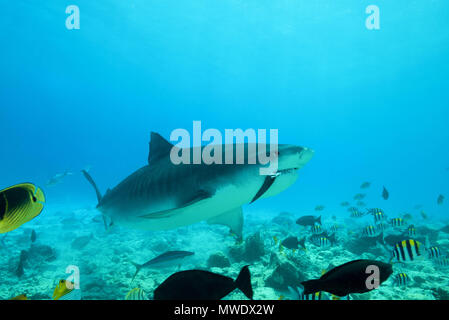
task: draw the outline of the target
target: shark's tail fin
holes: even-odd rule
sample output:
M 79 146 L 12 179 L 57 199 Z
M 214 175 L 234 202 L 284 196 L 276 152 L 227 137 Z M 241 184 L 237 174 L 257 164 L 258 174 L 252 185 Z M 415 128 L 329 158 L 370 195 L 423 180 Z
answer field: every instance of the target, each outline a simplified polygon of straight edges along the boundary
M 88 172 L 88 171 L 83 169 L 81 172 L 82 172 L 84 176 L 93 187 L 95 190 L 98 202 L 99 205 L 103 197 L 102 196 L 95 182 Z M 103 220 L 105 228 L 105 230 L 109 230 L 107 229 L 112 226 L 112 222 L 108 222 L 106 217 L 103 213 Z
M 321 218 L 321 214 L 316 220 L 315 222 L 321 225 L 322 225 Z
M 99 203 L 101 202 L 102 198 L 102 196 L 95 182 L 88 172 L 85 170 L 80 171 L 82 172 L 84 176 L 93 187 L 95 190 L 97 196 L 98 202 Z
M 244 266 L 241 270 L 240 273 L 235 281 L 235 283 L 236 287 L 244 293 L 248 298 L 252 300 L 253 298 L 253 291 L 251 283 L 251 277 L 250 272 L 248 266 Z

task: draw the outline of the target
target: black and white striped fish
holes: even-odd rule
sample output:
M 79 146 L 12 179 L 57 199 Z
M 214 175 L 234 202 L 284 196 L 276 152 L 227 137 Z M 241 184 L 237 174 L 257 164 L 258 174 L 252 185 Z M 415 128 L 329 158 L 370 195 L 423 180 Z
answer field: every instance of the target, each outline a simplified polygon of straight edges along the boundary
M 374 226 L 370 225 L 364 228 L 362 232 L 363 236 L 368 237 L 374 237 L 378 235 L 379 234 L 379 230 Z
M 416 236 L 416 229 L 414 225 L 412 224 L 408 226 L 407 231 L 408 235 L 411 236 Z
M 288 289 L 293 300 L 329 300 L 329 296 L 324 292 L 321 291 L 309 294 L 304 294 L 304 288 L 301 286 L 296 287 L 296 290 L 289 286 L 288 285 Z
M 134 288 L 128 292 L 125 298 L 125 300 L 149 300 L 146 294 L 143 289 L 138 288 Z
M 376 225 L 376 227 L 377 231 L 380 232 L 384 231 L 389 228 L 389 225 L 385 224 L 387 223 L 382 223 L 382 222 Z
M 386 217 L 386 216 L 383 210 L 382 209 L 374 208 L 372 210 L 371 208 L 368 212 L 373 215 L 374 219 L 374 222 L 377 224 L 382 222 L 385 221 Z
M 404 262 L 413 261 L 422 257 L 422 255 L 425 250 L 424 245 L 420 242 L 413 239 L 404 240 L 399 242 L 395 245 L 392 253 L 392 257 L 390 261 L 396 257 L 397 261 Z
M 350 213 L 350 217 L 354 218 L 358 218 L 362 217 L 366 215 L 366 213 L 361 212 L 358 208 L 354 207 L 350 207 L 348 210 Z
M 316 225 L 312 226 L 311 230 L 313 234 L 322 234 L 324 232 L 321 226 L 322 225 L 314 224 Z
M 397 274 L 394 278 L 394 284 L 397 286 L 401 287 L 405 287 L 409 284 L 410 278 L 406 273 L 400 272 L 402 273 Z
M 335 224 L 330 227 L 330 231 L 333 233 L 337 232 L 339 230 L 339 226 L 336 224 Z
M 442 257 L 438 259 L 434 259 L 433 262 L 436 265 L 440 267 L 449 267 L 449 259 L 446 255 L 446 257 Z
M 432 246 L 434 247 L 427 248 L 427 249 L 429 256 L 430 259 L 437 259 L 441 257 L 442 257 L 442 253 L 440 248 L 437 246 Z
M 333 235 L 329 237 L 323 236 L 318 236 L 316 235 L 311 237 L 311 242 L 315 245 L 319 247 L 326 248 L 332 246 L 332 245 L 335 241 L 334 235 Z
M 390 220 L 390 224 L 393 226 L 391 227 L 404 227 L 406 225 L 406 221 L 402 218 L 393 218 Z

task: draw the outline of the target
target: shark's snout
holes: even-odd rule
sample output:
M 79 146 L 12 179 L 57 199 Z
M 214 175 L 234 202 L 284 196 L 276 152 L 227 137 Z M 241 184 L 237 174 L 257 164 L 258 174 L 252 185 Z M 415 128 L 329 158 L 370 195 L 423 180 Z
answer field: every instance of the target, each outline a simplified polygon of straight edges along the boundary
M 300 169 L 312 158 L 314 154 L 313 150 L 309 148 L 291 145 L 284 145 L 279 148 L 279 153 L 278 172 L 286 173 L 296 171 Z
M 310 161 L 311 159 L 314 155 L 314 150 L 306 147 L 303 147 L 302 150 L 299 155 L 300 161 L 302 165 L 303 165 Z

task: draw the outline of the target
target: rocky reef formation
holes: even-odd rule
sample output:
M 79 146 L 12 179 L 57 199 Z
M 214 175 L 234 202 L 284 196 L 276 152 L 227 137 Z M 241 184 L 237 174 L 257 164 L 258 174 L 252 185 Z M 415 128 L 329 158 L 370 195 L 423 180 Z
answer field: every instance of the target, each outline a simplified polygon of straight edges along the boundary
M 208 260 L 207 261 L 207 266 L 210 268 L 216 267 L 220 268 L 224 268 L 232 266 L 228 258 L 221 252 L 217 252 L 209 256 Z
M 243 244 L 239 244 L 234 246 L 229 249 L 229 255 L 235 262 L 239 262 L 243 261 L 250 262 L 256 261 L 265 255 L 264 243 L 261 237 L 260 231 L 258 231 L 253 234 L 247 237 Z

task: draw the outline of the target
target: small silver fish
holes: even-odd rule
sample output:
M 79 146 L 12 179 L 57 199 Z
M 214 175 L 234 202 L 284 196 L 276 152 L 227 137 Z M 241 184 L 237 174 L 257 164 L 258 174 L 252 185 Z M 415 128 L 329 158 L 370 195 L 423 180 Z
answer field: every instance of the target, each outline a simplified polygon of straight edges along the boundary
M 54 176 L 48 181 L 46 185 L 47 187 L 52 186 L 53 186 L 60 183 L 64 178 L 68 176 L 73 175 L 73 173 L 67 170 L 65 172 L 61 173 L 59 173 Z

